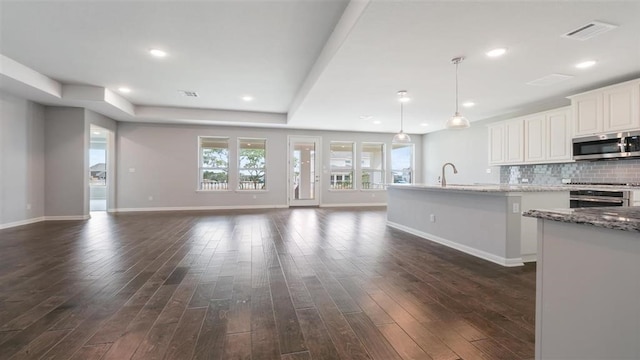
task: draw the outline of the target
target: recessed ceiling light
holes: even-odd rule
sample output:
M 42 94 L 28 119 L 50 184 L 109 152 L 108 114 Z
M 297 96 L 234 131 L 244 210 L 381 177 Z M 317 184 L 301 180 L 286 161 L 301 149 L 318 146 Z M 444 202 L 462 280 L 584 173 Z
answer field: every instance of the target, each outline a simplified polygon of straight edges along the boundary
M 379 120 L 375 120 L 374 122 L 373 120 L 373 124 L 379 124 L 383 123 Z
M 576 64 L 575 66 L 576 68 L 583 69 L 591 67 L 595 65 L 597 61 L 593 60 L 589 60 Z
M 470 101 L 466 102 L 465 101 L 462 105 L 462 106 L 467 108 L 475 106 L 475 103 Z
M 486 55 L 490 57 L 499 57 L 505 54 L 507 50 L 504 48 L 495 48 L 497 49 L 493 49 L 487 52 Z
M 426 123 L 421 123 L 420 125 L 424 127 L 428 126 L 430 124 Z
M 253 97 L 249 95 L 246 95 L 241 97 L 242 100 L 248 102 L 253 100 L 254 99 Z
M 374 117 L 371 115 L 361 115 L 359 118 L 363 120 L 370 120 Z
M 122 93 L 130 93 L 131 91 L 131 89 L 126 87 L 122 87 L 118 88 L 118 91 Z
M 165 51 L 158 49 L 150 49 L 149 52 L 152 56 L 161 58 L 167 56 L 167 54 Z

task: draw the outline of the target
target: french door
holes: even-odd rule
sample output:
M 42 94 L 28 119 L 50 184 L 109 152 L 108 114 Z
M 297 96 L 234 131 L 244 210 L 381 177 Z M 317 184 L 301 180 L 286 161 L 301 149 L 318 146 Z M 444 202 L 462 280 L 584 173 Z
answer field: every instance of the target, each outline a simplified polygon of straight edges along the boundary
M 321 138 L 317 137 L 301 136 L 289 136 L 289 156 L 288 160 L 289 166 L 289 183 L 288 187 L 289 199 L 289 206 L 317 206 L 321 203 L 319 197 L 320 191 L 320 152 Z

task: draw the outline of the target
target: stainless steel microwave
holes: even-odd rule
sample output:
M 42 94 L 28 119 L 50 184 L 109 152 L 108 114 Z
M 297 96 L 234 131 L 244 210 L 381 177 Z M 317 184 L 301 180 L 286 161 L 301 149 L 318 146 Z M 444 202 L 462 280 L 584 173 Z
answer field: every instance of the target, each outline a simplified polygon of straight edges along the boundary
M 640 131 L 635 131 L 631 132 L 625 132 L 591 136 L 573 139 L 573 160 L 590 160 L 611 159 L 640 157 Z

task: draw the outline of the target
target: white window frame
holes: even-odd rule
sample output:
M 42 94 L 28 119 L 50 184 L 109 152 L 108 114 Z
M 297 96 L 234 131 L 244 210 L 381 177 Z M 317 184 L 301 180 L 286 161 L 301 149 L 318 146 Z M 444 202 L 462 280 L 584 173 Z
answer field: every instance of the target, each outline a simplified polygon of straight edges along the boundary
M 392 184 L 396 183 L 394 175 L 395 166 L 393 162 L 393 151 L 395 146 L 406 147 L 410 147 L 411 151 L 410 168 L 410 183 L 411 184 L 415 183 L 415 144 L 411 143 L 407 144 L 402 143 L 402 144 L 398 143 L 396 144 L 392 144 L 390 153 L 390 157 L 391 163 L 390 170 L 391 176 L 390 180 Z M 405 169 L 400 169 L 403 170 Z
M 229 142 L 230 144 L 230 138 L 226 136 L 198 136 L 198 160 L 197 191 L 212 192 L 228 191 L 229 190 L 231 156 Z M 227 164 L 226 168 L 222 167 L 203 167 L 203 157 L 202 144 L 204 139 L 225 140 L 227 144 Z M 204 172 L 209 170 L 226 170 L 227 178 L 225 183 L 221 183 L 224 185 L 218 186 L 205 186 L 204 184 L 209 182 L 204 182 Z
M 356 168 L 355 164 L 356 158 L 356 143 L 352 141 L 330 141 L 329 148 L 329 158 L 330 180 L 328 183 L 329 190 L 334 191 L 351 191 L 356 190 L 357 186 L 356 177 Z M 345 167 L 334 167 L 331 163 L 332 159 L 334 158 L 332 154 L 332 146 L 336 144 L 351 145 L 351 159 L 345 159 Z M 345 176 L 349 176 L 350 178 L 351 187 L 347 188 L 338 188 L 334 187 L 339 175 L 343 180 Z M 351 160 L 349 166 L 346 165 L 347 160 Z
M 237 142 L 237 177 L 238 175 L 236 190 L 241 192 L 252 191 L 266 191 L 267 189 L 267 138 L 238 137 Z M 264 142 L 264 166 L 260 168 L 242 168 L 241 163 L 242 158 L 241 151 L 242 151 L 241 144 L 244 141 Z M 260 187 L 261 188 L 255 188 L 255 183 L 253 188 L 243 188 L 242 181 L 242 172 L 247 170 L 263 170 L 263 177 L 264 181 Z
M 360 188 L 363 190 L 385 190 L 385 187 L 387 175 L 386 164 L 387 164 L 386 157 L 386 144 L 382 142 L 362 142 L 360 148 L 360 174 L 361 172 L 360 181 Z M 363 155 L 367 146 L 373 146 L 380 146 L 381 169 L 375 169 L 371 167 L 366 167 L 362 164 L 364 159 Z M 370 184 L 368 188 L 364 184 L 363 177 L 368 172 L 373 173 L 379 172 L 382 178 L 380 184 L 375 184 L 369 181 Z M 375 187 L 371 187 L 372 184 Z

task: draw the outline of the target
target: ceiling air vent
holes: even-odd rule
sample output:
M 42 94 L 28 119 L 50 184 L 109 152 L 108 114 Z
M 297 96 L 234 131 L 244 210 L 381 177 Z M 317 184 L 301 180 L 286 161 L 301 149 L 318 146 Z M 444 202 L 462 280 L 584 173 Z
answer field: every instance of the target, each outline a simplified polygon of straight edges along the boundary
M 567 33 L 562 35 L 562 37 L 583 41 L 617 28 L 619 26 L 615 25 L 609 24 L 596 21 L 591 22 L 571 31 Z
M 551 74 L 535 80 L 526 83 L 527 85 L 538 86 L 546 86 L 555 84 L 569 79 L 573 78 L 573 76 L 560 74 Z
M 199 97 L 199 95 L 198 93 L 194 91 L 178 90 L 179 93 L 184 96 L 189 97 Z

